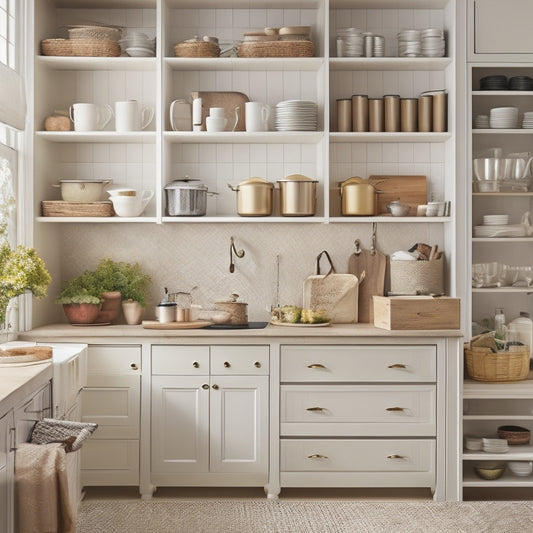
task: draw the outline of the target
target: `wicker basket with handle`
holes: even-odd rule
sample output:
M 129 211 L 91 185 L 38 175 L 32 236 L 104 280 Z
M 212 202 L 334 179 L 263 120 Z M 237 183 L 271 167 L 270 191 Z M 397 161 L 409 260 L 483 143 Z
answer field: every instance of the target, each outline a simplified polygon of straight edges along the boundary
M 493 352 L 490 348 L 484 347 L 472 347 L 467 343 L 464 348 L 465 359 L 467 371 L 469 376 L 476 381 L 489 382 L 505 382 L 520 381 L 527 378 L 529 371 L 529 367 L 530 355 L 529 346 L 510 346 L 508 351 Z

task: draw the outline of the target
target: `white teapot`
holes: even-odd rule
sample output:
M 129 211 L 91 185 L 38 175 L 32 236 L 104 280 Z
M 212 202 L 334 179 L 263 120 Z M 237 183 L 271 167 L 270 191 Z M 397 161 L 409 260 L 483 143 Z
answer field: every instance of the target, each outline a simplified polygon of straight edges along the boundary
M 141 215 L 152 198 L 154 194 L 153 191 L 146 190 L 139 194 L 135 193 L 126 195 L 122 194 L 120 190 L 112 190 L 108 192 L 116 214 L 121 217 L 137 217 Z

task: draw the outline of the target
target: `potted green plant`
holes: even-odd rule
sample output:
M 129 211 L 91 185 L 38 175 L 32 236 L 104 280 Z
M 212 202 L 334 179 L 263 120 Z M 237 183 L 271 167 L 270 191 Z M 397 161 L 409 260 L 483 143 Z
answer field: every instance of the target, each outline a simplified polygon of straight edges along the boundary
M 86 271 L 79 276 L 65 283 L 60 293 L 55 302 L 62 305 L 66 316 L 70 323 L 75 324 L 83 324 L 94 323 L 100 311 L 101 304 L 100 287 L 97 283 L 93 273 L 89 271 Z

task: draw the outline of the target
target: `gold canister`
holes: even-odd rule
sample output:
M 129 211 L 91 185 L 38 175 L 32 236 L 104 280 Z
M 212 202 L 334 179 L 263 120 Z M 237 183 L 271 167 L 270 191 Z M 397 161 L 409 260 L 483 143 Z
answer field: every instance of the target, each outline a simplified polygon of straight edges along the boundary
M 352 132 L 352 101 L 351 97 L 346 99 L 337 99 L 337 132 Z
M 370 98 L 368 102 L 369 112 L 369 132 L 384 132 L 384 102 L 382 98 Z
M 368 95 L 352 95 L 352 131 L 357 132 L 368 132 Z
M 431 132 L 433 127 L 433 99 L 432 95 L 421 95 L 418 99 L 418 132 Z
M 437 91 L 432 93 L 433 101 L 433 132 L 447 132 L 447 93 L 444 89 L 443 91 Z
M 384 103 L 384 114 L 385 132 L 396 132 L 400 131 L 400 95 L 386 95 L 383 97 Z
M 373 185 L 359 177 L 352 177 L 342 182 L 340 187 L 342 216 L 374 216 L 377 211 L 377 200 L 376 191 Z
M 418 103 L 418 98 L 402 98 L 401 101 L 401 132 L 416 132 L 418 125 L 417 113 Z
M 272 214 L 273 194 L 274 185 L 270 182 L 261 178 L 255 177 L 241 182 L 236 188 L 229 184 L 228 185 L 232 190 L 237 192 L 237 212 L 239 216 L 268 216 Z

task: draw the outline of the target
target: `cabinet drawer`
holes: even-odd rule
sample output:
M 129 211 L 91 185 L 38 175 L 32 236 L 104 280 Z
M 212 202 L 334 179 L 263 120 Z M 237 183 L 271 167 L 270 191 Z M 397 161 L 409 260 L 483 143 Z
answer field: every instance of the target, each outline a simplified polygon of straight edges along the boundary
M 121 346 L 101 345 L 103 346 L 90 345 L 88 348 L 88 373 L 103 374 L 107 374 L 111 373 L 118 374 L 123 374 L 137 372 L 141 367 L 141 346 Z
M 321 436 L 348 436 L 352 435 L 377 436 L 434 436 L 436 429 L 436 395 L 435 386 L 430 385 L 281 385 L 281 435 L 286 436 L 302 436 L 306 435 Z
M 400 472 L 405 473 L 424 472 L 429 473 L 434 471 L 435 455 L 435 442 L 431 440 L 404 440 L 396 439 L 386 440 L 364 439 L 360 440 L 350 439 L 332 440 L 310 439 L 300 440 L 281 439 L 281 471 L 304 472 L 370 472 L 374 473 L 387 472 Z
M 209 375 L 209 346 L 185 346 L 159 345 L 152 347 L 152 374 L 157 375 Z
M 268 375 L 269 371 L 269 346 L 211 346 L 211 374 L 216 375 L 222 375 L 226 374 L 237 375 L 243 375 L 247 374 L 254 375 Z
M 426 345 L 392 346 L 387 345 L 327 346 L 312 346 L 299 345 L 295 346 L 282 346 L 281 353 L 281 382 L 322 382 L 355 381 L 360 382 L 369 381 L 392 382 L 434 382 L 436 378 L 436 345 Z

